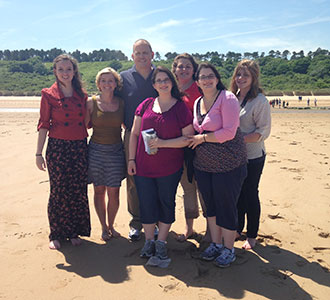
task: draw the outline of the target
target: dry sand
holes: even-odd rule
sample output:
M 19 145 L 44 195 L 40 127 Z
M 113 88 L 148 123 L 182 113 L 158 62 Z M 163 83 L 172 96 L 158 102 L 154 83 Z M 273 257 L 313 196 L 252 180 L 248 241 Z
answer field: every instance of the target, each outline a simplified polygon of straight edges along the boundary
M 0 264 L 1 268 L 0 283 L 0 299 L 190 299 L 329 299 L 330 287 L 330 111 L 292 111 L 275 109 L 272 114 L 273 126 L 271 135 L 267 142 L 268 155 L 260 187 L 262 210 L 260 233 L 255 251 L 243 251 L 241 240 L 236 243 L 237 260 L 229 269 L 219 269 L 212 264 L 196 259 L 198 242 L 193 240 L 183 243 L 176 242 L 173 232 L 168 240 L 169 254 L 172 259 L 169 269 L 160 269 L 144 266 L 145 260 L 139 258 L 139 251 L 143 244 L 143 240 L 131 244 L 127 239 L 129 216 L 127 212 L 124 180 L 121 192 L 121 206 L 116 222 L 117 228 L 123 236 L 105 243 L 100 240 L 100 226 L 94 210 L 92 188 L 89 187 L 90 206 L 92 221 L 92 237 L 84 239 L 83 246 L 74 247 L 67 243 L 58 251 L 48 250 L 48 237 L 47 202 L 49 187 L 47 172 L 38 171 L 34 164 L 35 158 L 37 113 L 0 113 L 0 126 L 1 154 L 0 159 L 1 179 L 0 186 L 2 194 L 0 216 Z M 182 232 L 184 225 L 181 188 L 177 196 L 177 220 L 171 229 L 175 232 Z M 196 222 L 195 230 L 202 232 L 205 226 L 204 220 L 201 216 Z

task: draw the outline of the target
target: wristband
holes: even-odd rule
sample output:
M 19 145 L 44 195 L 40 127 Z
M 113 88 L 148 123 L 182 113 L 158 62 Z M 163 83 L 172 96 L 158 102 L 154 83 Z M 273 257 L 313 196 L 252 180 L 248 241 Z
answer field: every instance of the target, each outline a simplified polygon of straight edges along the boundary
M 135 159 L 128 159 L 128 161 L 135 161 Z
M 42 154 L 36 154 L 36 156 L 42 156 Z

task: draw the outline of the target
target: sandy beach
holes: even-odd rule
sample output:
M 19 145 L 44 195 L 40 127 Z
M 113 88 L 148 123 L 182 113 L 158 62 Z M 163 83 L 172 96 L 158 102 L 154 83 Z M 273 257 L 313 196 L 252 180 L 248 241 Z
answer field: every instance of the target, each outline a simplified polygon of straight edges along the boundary
M 262 206 L 261 222 L 258 243 L 252 252 L 241 250 L 242 240 L 235 243 L 237 260 L 230 268 L 220 269 L 209 263 L 197 259 L 200 244 L 195 239 L 182 243 L 175 241 L 175 233 L 182 233 L 184 226 L 182 191 L 180 187 L 177 194 L 176 221 L 172 227 L 168 241 L 169 255 L 173 261 L 167 269 L 145 267 L 146 260 L 140 258 L 139 253 L 144 241 L 132 243 L 127 240 L 129 215 L 127 211 L 125 188 L 125 180 L 121 189 L 121 205 L 116 221 L 116 228 L 123 236 L 106 243 L 100 240 L 101 229 L 93 205 L 93 190 L 89 185 L 89 196 L 92 226 L 91 238 L 84 238 L 83 245 L 75 248 L 68 243 L 62 245 L 61 251 L 53 251 L 48 249 L 48 233 L 47 204 L 49 192 L 48 174 L 37 169 L 35 165 L 35 153 L 37 136 L 36 127 L 39 113 L 10 113 L 0 112 L 0 159 L 1 179 L 0 186 L 2 193 L 0 216 L 0 263 L 1 267 L 0 282 L 0 299 L 190 299 L 254 299 L 329 299 L 330 291 L 330 110 L 294 110 L 272 109 L 272 133 L 266 144 L 268 154 L 260 186 L 260 195 Z M 205 220 L 200 216 L 195 223 L 195 229 L 201 234 L 205 228 Z M 13 106 L 22 107 L 17 101 L 32 101 L 38 104 L 38 99 L 10 101 Z M 9 106 L 1 100 L 0 107 Z

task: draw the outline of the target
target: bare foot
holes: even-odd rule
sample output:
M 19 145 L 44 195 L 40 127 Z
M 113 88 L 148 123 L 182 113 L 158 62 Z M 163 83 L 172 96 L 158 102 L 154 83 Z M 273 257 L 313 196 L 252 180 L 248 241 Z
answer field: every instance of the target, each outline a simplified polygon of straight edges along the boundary
M 242 248 L 246 250 L 250 250 L 254 247 L 256 243 L 256 239 L 254 238 L 247 238 L 247 239 L 243 245 Z
M 110 228 L 109 230 L 112 237 L 117 238 L 121 236 L 121 234 L 113 228 Z
M 51 250 L 56 250 L 60 249 L 61 246 L 59 241 L 57 240 L 52 240 L 51 242 L 50 240 L 49 247 Z
M 73 246 L 77 246 L 81 245 L 82 241 L 79 237 L 75 238 L 71 238 L 70 240 Z
M 108 229 L 106 229 L 102 231 L 101 240 L 105 241 L 109 241 L 111 237 L 109 233 Z
M 198 234 L 194 231 L 190 232 L 192 233 L 187 232 L 184 234 L 179 234 L 176 236 L 176 240 L 180 242 L 183 242 L 187 240 L 187 239 L 191 239 L 195 237 Z

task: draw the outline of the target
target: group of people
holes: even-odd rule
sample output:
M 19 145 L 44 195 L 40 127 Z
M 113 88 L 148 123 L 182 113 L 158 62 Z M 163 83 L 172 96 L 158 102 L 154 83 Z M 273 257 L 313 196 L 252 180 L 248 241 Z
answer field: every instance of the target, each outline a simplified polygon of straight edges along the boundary
M 260 216 L 260 206 L 258 187 L 265 160 L 264 140 L 269 136 L 271 127 L 270 106 L 260 87 L 258 63 L 251 60 L 243 60 L 236 66 L 230 85 L 230 91 L 226 90 L 219 73 L 213 65 L 204 62 L 198 65 L 192 56 L 186 53 L 179 55 L 174 59 L 171 71 L 161 66 L 156 67 L 151 63 L 154 55 L 149 41 L 140 38 L 134 43 L 132 57 L 134 64 L 132 68 L 119 74 L 111 68 L 102 69 L 96 76 L 96 85 L 100 94 L 89 98 L 83 89 L 76 60 L 65 54 L 56 57 L 53 67 L 56 81 L 50 88 L 42 90 L 36 159 L 37 167 L 42 170 L 48 169 L 50 181 L 50 194 L 48 206 L 50 249 L 59 249 L 63 240 L 69 239 L 74 246 L 81 244 L 80 236 L 89 236 L 91 230 L 87 192 L 87 184 L 92 183 L 94 187 L 94 204 L 102 229 L 101 238 L 105 241 L 121 235 L 114 227 L 114 222 L 119 206 L 119 191 L 122 181 L 126 176 L 128 210 L 132 217 L 128 237 L 132 241 L 140 240 L 142 228 L 146 239 L 139 256 L 162 261 L 168 260 L 167 247 L 167 238 L 171 225 L 175 220 L 175 199 L 179 182 L 184 190 L 184 205 L 186 228 L 177 237 L 178 241 L 185 241 L 196 234 L 193 228 L 194 221 L 199 215 L 199 200 L 206 222 L 205 240 L 211 243 L 201 254 L 200 258 L 209 261 L 214 260 L 218 267 L 228 267 L 235 259 L 234 244 L 236 239 L 241 236 L 247 216 L 247 236 L 243 248 L 250 249 L 255 246 Z M 45 161 L 43 157 L 43 150 L 48 132 L 48 141 Z M 87 145 L 87 128 L 92 128 L 92 135 Z M 125 131 L 122 142 L 122 127 Z

